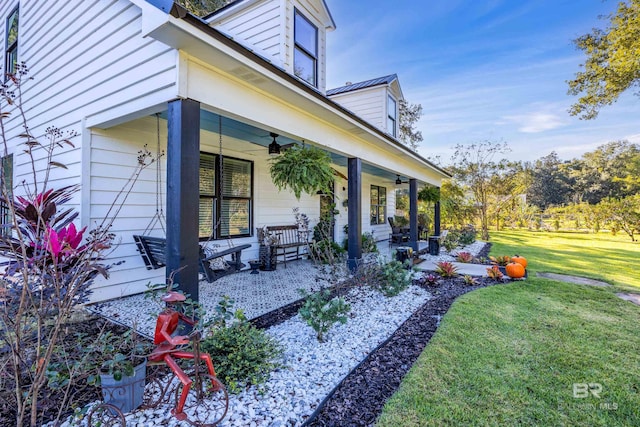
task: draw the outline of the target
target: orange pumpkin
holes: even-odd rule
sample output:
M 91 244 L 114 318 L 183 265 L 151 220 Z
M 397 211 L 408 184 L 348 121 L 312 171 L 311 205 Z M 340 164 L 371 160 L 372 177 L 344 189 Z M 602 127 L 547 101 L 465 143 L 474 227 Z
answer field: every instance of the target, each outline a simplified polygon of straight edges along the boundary
M 524 267 L 522 268 L 526 268 L 528 263 L 527 264 L 527 260 L 523 257 L 520 256 L 516 254 L 516 255 L 511 258 L 511 261 L 515 263 L 521 264 Z
M 508 264 L 505 268 L 507 275 L 512 278 L 520 278 L 524 277 L 525 273 L 525 268 L 519 263 L 513 262 Z

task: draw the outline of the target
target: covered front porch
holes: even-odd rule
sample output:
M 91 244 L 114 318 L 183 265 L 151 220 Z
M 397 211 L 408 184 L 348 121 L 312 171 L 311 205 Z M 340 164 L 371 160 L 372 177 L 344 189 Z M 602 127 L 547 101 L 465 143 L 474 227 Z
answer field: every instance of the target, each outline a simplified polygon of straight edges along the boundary
M 241 309 L 248 319 L 254 319 L 293 303 L 301 299 L 300 290 L 311 292 L 330 286 L 321 267 L 307 258 L 288 263 L 286 268 L 280 263 L 274 271 L 261 271 L 256 275 L 247 270 L 223 277 L 211 284 L 201 279 L 198 284 L 199 302 L 206 313 L 215 313 L 217 304 L 227 295 L 234 303 L 234 308 Z M 155 297 L 146 294 L 138 294 L 91 305 L 89 309 L 118 323 L 135 328 L 144 335 L 151 337 L 155 328 L 156 316 L 165 306 L 159 299 L 162 292 Z M 385 240 L 377 243 L 378 253 L 368 254 L 368 256 L 378 256 L 387 260 L 392 260 L 396 247 Z M 419 240 L 418 245 L 420 249 L 425 250 L 427 242 Z M 431 258 L 427 255 L 422 258 Z
M 197 228 L 202 226 L 202 193 L 197 193 L 192 189 L 203 186 L 200 175 L 202 164 L 200 131 L 203 127 L 202 117 L 208 115 L 199 102 L 188 99 L 179 99 L 169 103 L 167 113 L 167 222 L 172 225 L 167 230 L 166 276 L 171 278 L 197 302 L 199 290 L 197 284 L 198 238 L 203 239 Z M 344 179 L 342 184 L 336 179 L 338 188 L 342 187 L 347 228 L 348 253 L 347 262 L 350 269 L 354 270 L 362 258 L 362 243 L 363 223 L 369 219 L 367 230 L 371 232 L 374 226 L 381 226 L 386 230 L 386 216 L 395 211 L 395 197 L 387 197 L 386 187 L 379 185 L 398 181 L 409 186 L 409 237 L 407 245 L 419 251 L 418 207 L 417 200 L 419 181 L 402 171 L 385 167 L 383 159 L 378 163 L 361 159 L 334 148 L 325 143 L 310 142 L 318 147 L 331 153 L 335 167 L 344 169 L 345 175 L 336 170 L 336 176 Z M 226 237 L 219 230 L 220 225 L 230 227 L 233 213 L 229 210 L 224 218 L 224 204 L 217 203 L 213 210 L 211 234 L 214 238 Z M 269 154 L 280 151 L 280 145 L 275 138 L 285 133 L 291 145 L 305 142 L 303 135 L 292 134 L 277 128 L 269 128 L 268 134 L 273 140 L 269 146 Z M 253 205 L 247 204 L 242 214 L 246 219 L 245 231 L 236 237 L 254 237 Z M 245 134 L 244 141 L 252 142 L 246 135 L 268 133 L 264 129 L 252 125 L 246 121 L 232 121 L 241 126 L 231 126 L 232 129 L 242 129 Z M 226 190 L 235 200 L 236 188 L 227 188 L 227 182 L 218 174 L 214 190 L 220 199 L 224 198 Z M 243 198 L 253 197 L 253 184 L 243 182 L 241 186 L 248 195 Z M 222 157 L 222 116 L 218 115 L 220 142 L 220 157 Z M 363 177 L 365 173 L 377 180 L 376 185 L 364 182 Z M 435 233 L 439 232 L 439 214 L 435 213 Z M 404 162 L 393 162 L 397 168 L 402 167 Z M 201 168 L 192 167 L 197 160 L 201 163 Z M 216 205 L 221 212 L 219 217 L 215 217 Z M 226 238 L 234 238 L 227 231 Z M 225 173 L 224 165 L 220 173 Z M 401 177 L 409 178 L 404 182 Z

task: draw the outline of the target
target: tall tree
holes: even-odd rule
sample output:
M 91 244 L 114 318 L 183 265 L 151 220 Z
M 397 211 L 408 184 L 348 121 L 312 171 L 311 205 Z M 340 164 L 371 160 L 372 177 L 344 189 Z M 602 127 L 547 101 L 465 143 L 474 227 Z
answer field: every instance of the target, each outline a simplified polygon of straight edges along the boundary
M 537 160 L 531 170 L 531 184 L 528 189 L 527 194 L 527 200 L 532 204 L 544 210 L 549 206 L 569 203 L 572 192 L 572 184 L 565 168 L 555 152 L 553 152 L 548 155 Z
M 468 145 L 457 144 L 452 159 L 452 170 L 456 179 L 470 191 L 477 207 L 481 225 L 481 237 L 485 240 L 489 240 L 488 227 L 488 212 L 490 195 L 495 193 L 496 189 L 491 182 L 493 176 L 499 174 L 506 164 L 506 160 L 493 161 L 495 156 L 510 151 L 505 142 L 494 142 L 486 140 Z
M 640 62 L 638 58 L 640 50 L 640 0 L 620 1 L 616 12 L 608 16 L 610 26 L 605 30 L 597 29 L 573 41 L 577 49 L 584 51 L 587 56 L 586 62 L 582 65 L 585 70 L 577 72 L 574 79 L 568 81 L 570 95 L 581 96 L 569 111 L 571 115 L 576 115 L 583 119 L 595 119 L 603 106 L 610 105 L 617 100 L 621 93 L 632 87 L 640 85 Z
M 415 129 L 416 124 L 422 116 L 422 108 L 421 104 L 409 104 L 406 100 L 402 99 L 399 102 L 399 140 L 410 147 L 412 150 L 417 151 L 419 143 L 423 141 L 423 137 L 421 131 Z

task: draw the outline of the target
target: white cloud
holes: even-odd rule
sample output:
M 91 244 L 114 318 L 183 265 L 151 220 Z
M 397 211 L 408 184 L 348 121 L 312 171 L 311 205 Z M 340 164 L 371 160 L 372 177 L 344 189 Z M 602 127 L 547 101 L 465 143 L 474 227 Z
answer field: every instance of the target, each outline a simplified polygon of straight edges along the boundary
M 524 133 L 538 133 L 559 128 L 566 125 L 566 119 L 557 114 L 542 112 L 533 112 L 531 113 L 516 115 L 508 115 L 502 117 L 503 121 L 514 123 L 518 125 L 518 131 Z

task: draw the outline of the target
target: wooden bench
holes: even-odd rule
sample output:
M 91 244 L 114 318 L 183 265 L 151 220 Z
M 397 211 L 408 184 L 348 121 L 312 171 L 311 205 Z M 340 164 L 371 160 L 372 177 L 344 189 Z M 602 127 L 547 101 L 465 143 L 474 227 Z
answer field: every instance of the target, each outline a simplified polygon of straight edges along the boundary
M 277 257 L 281 256 L 285 266 L 287 260 L 301 259 L 300 247 L 307 247 L 309 231 L 300 231 L 298 225 L 293 225 L 278 225 L 265 227 L 268 233 L 275 237 L 276 242 L 271 245 L 275 251 Z M 264 242 L 264 232 L 263 228 L 257 228 L 258 239 L 260 243 Z
M 251 244 L 244 244 L 224 250 L 206 253 L 204 248 L 200 246 L 199 255 L 199 271 L 205 276 L 206 280 L 210 283 L 228 274 L 234 273 L 240 270 L 245 266 L 241 261 L 241 254 L 242 250 L 249 248 Z M 140 252 L 146 267 L 149 270 L 161 268 L 166 266 L 166 239 L 157 237 L 134 235 L 133 237 L 139 252 Z M 227 256 L 231 255 L 231 260 L 224 260 L 229 265 L 225 268 L 211 268 L 210 261 Z

